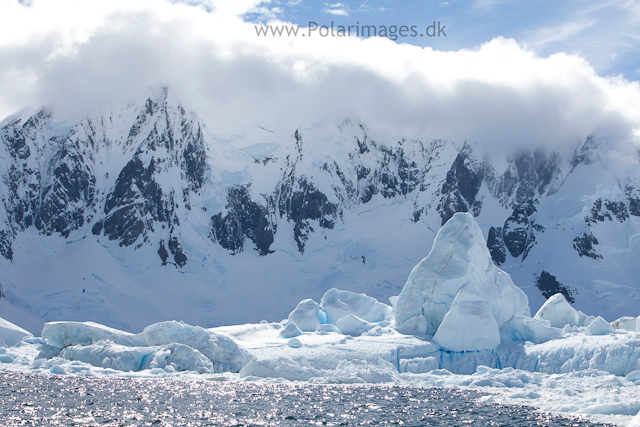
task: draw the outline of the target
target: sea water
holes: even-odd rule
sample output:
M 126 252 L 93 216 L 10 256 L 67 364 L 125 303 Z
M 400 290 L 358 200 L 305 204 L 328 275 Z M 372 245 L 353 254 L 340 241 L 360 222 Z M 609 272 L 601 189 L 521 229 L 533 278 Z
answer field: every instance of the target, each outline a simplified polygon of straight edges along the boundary
M 541 413 L 532 408 L 491 404 L 479 402 L 480 393 L 468 390 L 370 385 L 324 385 L 240 382 L 221 382 L 186 380 L 76 377 L 35 374 L 0 373 L 0 425 L 5 426 L 280 426 L 372 426 L 376 425 L 433 426 L 591 426 L 598 425 L 577 419 L 568 419 Z

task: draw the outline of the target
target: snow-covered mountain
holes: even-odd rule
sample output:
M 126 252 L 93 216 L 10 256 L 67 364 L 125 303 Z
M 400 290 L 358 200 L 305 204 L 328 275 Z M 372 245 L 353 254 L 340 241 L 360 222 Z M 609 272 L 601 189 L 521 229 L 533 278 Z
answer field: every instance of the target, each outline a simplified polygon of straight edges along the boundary
M 204 326 L 283 319 L 306 296 L 317 300 L 331 287 L 363 292 L 382 300 L 399 294 L 414 264 L 427 255 L 436 232 L 455 212 L 470 211 L 483 230 L 492 258 L 528 296 L 534 311 L 550 296 L 560 291 L 579 309 L 612 320 L 623 315 L 638 315 L 640 230 L 640 158 L 617 158 L 608 141 L 591 135 L 569 156 L 540 149 L 503 158 L 481 151 L 476 145 L 442 140 L 387 140 L 376 135 L 367 124 L 346 120 L 339 124 L 292 125 L 290 134 L 280 135 L 259 126 L 229 140 L 220 140 L 167 89 L 159 89 L 147 98 L 101 115 L 66 122 L 47 109 L 9 117 L 0 124 L 0 311 L 3 317 L 39 333 L 45 320 L 91 320 L 134 332 L 153 322 L 175 318 Z

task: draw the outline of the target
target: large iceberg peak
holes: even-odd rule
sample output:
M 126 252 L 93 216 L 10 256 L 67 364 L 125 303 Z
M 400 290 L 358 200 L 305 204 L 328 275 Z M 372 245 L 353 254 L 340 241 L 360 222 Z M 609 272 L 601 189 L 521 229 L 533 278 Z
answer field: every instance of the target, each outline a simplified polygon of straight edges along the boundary
M 431 252 L 412 271 L 395 305 L 396 329 L 401 333 L 419 335 L 436 335 L 441 346 L 453 351 L 494 349 L 499 343 L 499 330 L 513 315 L 530 316 L 528 300 L 524 292 L 514 285 L 509 275 L 496 267 L 492 260 L 480 227 L 469 213 L 457 213 L 437 232 Z M 475 336 L 473 342 L 467 342 L 470 335 L 464 332 L 466 323 L 474 324 L 481 318 L 487 333 L 486 338 Z M 459 339 L 466 343 L 460 346 L 451 345 Z

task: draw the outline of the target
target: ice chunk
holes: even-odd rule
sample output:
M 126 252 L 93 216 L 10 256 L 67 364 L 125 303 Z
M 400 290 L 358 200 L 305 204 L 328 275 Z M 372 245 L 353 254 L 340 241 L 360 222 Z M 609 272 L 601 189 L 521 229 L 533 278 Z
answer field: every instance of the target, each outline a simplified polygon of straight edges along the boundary
M 398 296 L 392 296 L 390 297 L 389 298 L 390 303 L 393 309 L 394 307 L 395 309 L 396 302 L 397 304 Z
M 89 345 L 99 341 L 108 340 L 117 344 L 134 346 L 133 345 L 142 345 L 142 339 L 134 334 L 112 328 L 93 322 L 81 322 L 66 321 L 62 322 L 55 322 L 45 323 L 41 336 L 45 341 L 49 345 L 60 348 L 64 348 L 73 345 Z
M 292 322 L 291 322 L 286 325 L 286 327 L 279 333 L 280 337 L 285 338 L 292 338 L 298 336 L 302 334 L 302 331 L 298 328 L 296 324 Z
M 359 336 L 367 332 L 376 326 L 374 323 L 367 322 L 367 321 L 353 314 L 348 315 L 343 317 L 338 320 L 336 326 L 342 334 L 354 336 Z
M 630 331 L 636 331 L 636 327 L 637 319 L 634 317 L 627 316 L 623 316 L 611 323 L 614 329 L 620 329 Z
M 186 345 L 198 351 L 210 360 L 216 372 L 227 371 L 237 372 L 250 360 L 247 352 L 239 347 L 231 338 L 202 328 L 175 321 L 152 324 L 138 334 L 133 334 L 104 326 L 93 322 L 54 322 L 45 324 L 42 333 L 42 337 L 48 345 L 60 348 L 78 345 L 87 346 L 106 340 L 121 346 L 138 347 L 159 346 L 177 343 Z
M 638 316 L 638 318 L 636 320 L 636 331 L 639 332 L 640 332 L 640 316 Z
M 134 347 L 120 345 L 107 341 L 103 341 L 98 343 L 84 346 L 76 345 L 65 348 L 60 355 L 64 359 L 88 363 L 94 366 L 114 369 L 121 371 L 138 371 L 146 369 L 160 368 L 175 371 L 195 371 L 199 373 L 210 373 L 214 371 L 213 365 L 209 359 L 196 350 L 186 345 L 173 343 L 166 346 Z
M 587 316 L 582 324 L 582 326 L 587 327 L 591 325 L 596 319 L 596 317 L 594 316 Z
M 626 379 L 630 381 L 636 381 L 640 380 L 640 370 L 634 370 L 626 375 L 625 378 Z
M 579 325 L 579 314 L 577 310 L 573 308 L 561 293 L 557 293 L 549 298 L 538 311 L 533 319 L 546 320 L 550 322 L 552 327 L 561 328 L 568 324 L 571 325 Z
M 599 316 L 587 327 L 589 335 L 602 335 L 611 334 L 616 332 L 614 328 L 606 320 Z
M 199 351 L 213 363 L 215 372 L 231 371 L 238 372 L 248 361 L 250 357 L 246 351 L 241 348 L 229 337 L 197 326 L 189 325 L 183 322 L 169 321 L 153 324 L 145 328 L 140 335 L 146 345 L 165 345 L 173 343 L 184 344 Z
M 433 342 L 445 350 L 459 352 L 497 349 L 501 341 L 499 326 L 487 303 L 477 293 L 469 292 L 463 287 L 453 301 L 451 308 L 446 314 L 433 338 Z
M 306 299 L 301 301 L 293 311 L 289 315 L 287 323 L 295 323 L 298 328 L 302 331 L 312 332 L 316 330 L 317 326 L 323 323 L 326 323 L 326 314 L 320 308 L 316 302 L 311 299 Z
M 296 338 L 293 338 L 288 341 L 288 346 L 294 348 L 299 348 L 303 345 L 302 344 L 300 340 Z
M 316 329 L 316 332 L 320 333 L 321 332 L 327 333 L 328 332 L 335 332 L 340 333 L 340 331 L 335 325 L 331 324 L 323 324 L 318 326 Z
M 439 359 L 433 356 L 427 357 L 419 357 L 411 359 L 400 359 L 399 364 L 399 372 L 420 373 L 426 373 L 434 370 L 439 368 Z
M 554 339 L 560 338 L 563 334 L 563 330 L 551 326 L 549 321 L 522 316 L 514 316 L 501 328 L 501 335 L 513 341 L 529 341 L 535 343 L 542 343 Z
M 0 344 L 3 340 L 6 346 L 13 346 L 20 342 L 24 337 L 32 337 L 33 335 L 29 332 L 18 326 L 4 319 L 0 318 Z
M 580 310 L 576 310 L 578 311 L 578 322 L 576 326 L 585 326 L 585 323 L 587 319 L 588 317 L 590 317 Z
M 326 323 L 336 324 L 339 319 L 350 314 L 354 315 L 369 322 L 376 322 L 384 320 L 385 316 L 391 309 L 388 305 L 384 304 L 369 296 L 348 291 L 342 291 L 335 288 L 332 288 L 323 295 L 320 305 L 326 314 Z
M 464 307 L 474 310 L 480 310 L 484 315 L 487 310 L 494 317 L 494 322 L 487 319 L 488 323 L 495 323 L 500 327 L 514 315 L 530 316 L 527 297 L 519 288 L 514 285 L 509 275 L 495 266 L 488 250 L 480 228 L 469 213 L 456 213 L 438 232 L 429 255 L 413 269 L 395 305 L 396 330 L 406 334 L 431 335 L 436 333 L 446 315 L 452 307 L 454 300 L 464 287 L 467 296 L 464 304 L 458 308 L 456 318 L 475 319 L 475 315 L 459 317 L 464 314 Z M 468 298 L 472 294 L 478 298 L 477 304 L 473 304 Z M 493 327 L 490 342 L 495 342 L 496 331 Z M 475 340 L 469 333 L 460 338 L 466 337 Z

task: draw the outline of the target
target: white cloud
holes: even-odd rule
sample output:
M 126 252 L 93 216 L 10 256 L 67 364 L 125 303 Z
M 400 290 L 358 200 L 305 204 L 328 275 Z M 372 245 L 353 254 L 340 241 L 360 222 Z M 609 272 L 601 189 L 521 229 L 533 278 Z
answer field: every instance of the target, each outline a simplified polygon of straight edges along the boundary
M 512 40 L 498 38 L 474 50 L 436 51 L 376 38 L 365 39 L 330 37 L 258 37 L 254 26 L 237 17 L 262 5 L 258 0 L 225 9 L 212 2 L 212 10 L 159 0 L 126 1 L 122 0 L 34 0 L 32 7 L 23 7 L 15 0 L 0 0 L 0 115 L 4 116 L 24 106 L 52 105 L 62 115 L 80 115 L 100 109 L 147 90 L 151 86 L 168 85 L 206 121 L 209 130 L 223 137 L 260 125 L 286 136 L 297 126 L 323 120 L 340 122 L 345 118 L 362 121 L 382 135 L 414 137 L 423 136 L 476 141 L 492 149 L 518 148 L 541 144 L 572 147 L 593 131 L 624 142 L 640 136 L 640 85 L 620 78 L 601 78 L 583 58 L 563 53 L 542 58 Z
M 338 16 L 349 16 L 350 10 L 348 6 L 343 3 L 337 3 L 331 4 L 325 3 L 325 7 L 321 11 L 322 13 L 335 15 Z

